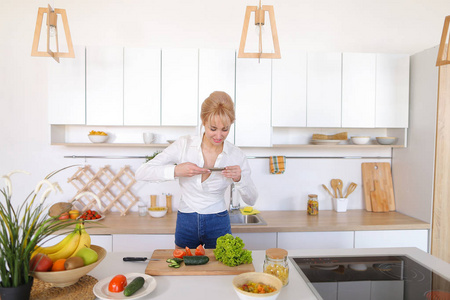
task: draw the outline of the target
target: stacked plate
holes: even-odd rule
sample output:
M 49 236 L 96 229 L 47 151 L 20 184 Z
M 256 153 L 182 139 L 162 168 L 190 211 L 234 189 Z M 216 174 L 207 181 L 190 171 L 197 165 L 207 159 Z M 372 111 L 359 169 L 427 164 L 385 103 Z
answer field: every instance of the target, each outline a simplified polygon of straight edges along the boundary
M 319 145 L 336 145 L 340 143 L 342 141 L 340 140 L 333 140 L 317 139 L 313 139 L 311 140 L 312 144 Z

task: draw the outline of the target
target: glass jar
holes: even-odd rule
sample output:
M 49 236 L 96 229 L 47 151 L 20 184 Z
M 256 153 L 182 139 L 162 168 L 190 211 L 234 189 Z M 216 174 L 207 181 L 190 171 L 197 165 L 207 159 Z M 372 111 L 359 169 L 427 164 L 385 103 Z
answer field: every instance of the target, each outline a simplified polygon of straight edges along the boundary
M 141 203 L 138 206 L 138 210 L 139 216 L 143 217 L 147 216 L 148 212 L 147 211 L 147 206 L 145 204 Z
M 288 284 L 289 280 L 289 268 L 287 258 L 288 253 L 286 250 L 279 248 L 271 248 L 266 250 L 265 260 L 263 267 L 263 272 L 274 275 L 279 278 L 282 282 L 284 286 Z
M 307 210 L 308 215 L 318 215 L 319 209 L 318 199 L 317 195 L 313 194 L 309 194 Z

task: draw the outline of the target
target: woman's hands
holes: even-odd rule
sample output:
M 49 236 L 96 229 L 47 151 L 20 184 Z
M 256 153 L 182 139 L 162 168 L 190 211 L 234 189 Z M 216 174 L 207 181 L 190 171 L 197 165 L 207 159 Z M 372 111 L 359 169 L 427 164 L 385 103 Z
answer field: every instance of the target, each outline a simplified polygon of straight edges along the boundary
M 234 182 L 239 182 L 241 179 L 241 169 L 239 165 L 234 165 L 236 166 L 228 166 L 222 171 L 222 175 L 227 178 L 231 178 Z
M 211 171 L 208 169 L 202 168 L 197 166 L 196 164 L 188 162 L 183 163 L 179 164 L 175 167 L 175 177 L 191 177 L 197 175 L 210 173 Z

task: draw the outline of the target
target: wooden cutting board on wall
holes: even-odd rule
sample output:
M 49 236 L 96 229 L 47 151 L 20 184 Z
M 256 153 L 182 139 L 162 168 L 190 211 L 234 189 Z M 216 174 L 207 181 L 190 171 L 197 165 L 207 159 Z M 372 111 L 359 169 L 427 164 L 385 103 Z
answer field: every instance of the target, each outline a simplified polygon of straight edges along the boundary
M 152 275 L 235 275 L 247 272 L 254 272 L 255 269 L 252 263 L 248 264 L 243 264 L 238 266 L 232 267 L 227 266 L 216 260 L 212 249 L 205 249 L 205 254 L 210 259 L 208 263 L 203 265 L 186 266 L 183 262 L 179 268 L 172 268 L 167 266 L 169 265 L 166 261 L 166 259 L 173 257 L 173 249 L 158 249 L 153 252 L 151 259 L 159 259 L 156 261 L 151 260 L 148 264 L 145 270 L 145 274 Z
M 364 197 L 367 211 L 382 212 L 395 211 L 395 202 L 390 163 L 362 163 L 362 174 Z

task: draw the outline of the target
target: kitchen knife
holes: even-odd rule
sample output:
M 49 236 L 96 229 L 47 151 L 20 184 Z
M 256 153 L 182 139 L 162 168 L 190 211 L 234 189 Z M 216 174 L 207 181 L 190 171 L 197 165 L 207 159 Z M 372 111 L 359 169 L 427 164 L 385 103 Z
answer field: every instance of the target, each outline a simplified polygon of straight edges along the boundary
M 123 257 L 123 261 L 129 262 L 132 261 L 148 261 L 146 260 L 155 261 L 159 261 L 159 259 L 149 259 L 146 257 Z

